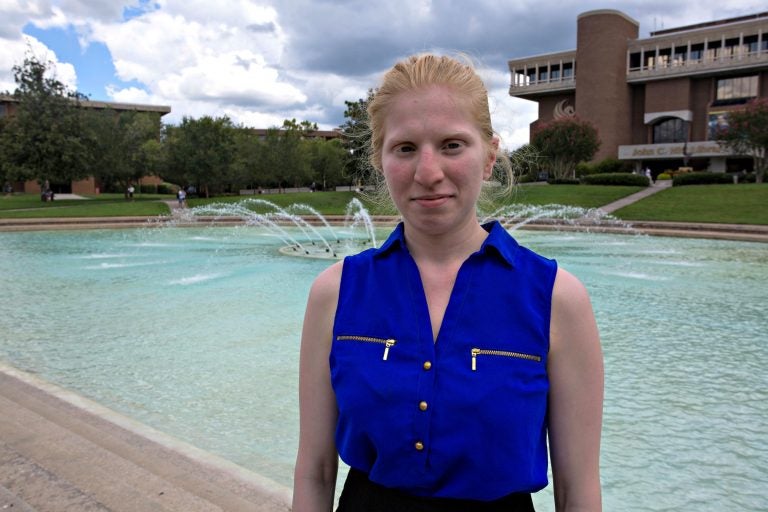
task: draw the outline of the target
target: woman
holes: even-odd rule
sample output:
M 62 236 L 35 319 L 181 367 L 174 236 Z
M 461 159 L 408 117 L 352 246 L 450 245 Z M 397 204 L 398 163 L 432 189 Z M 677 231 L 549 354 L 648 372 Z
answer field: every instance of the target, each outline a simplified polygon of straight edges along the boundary
M 381 173 L 403 221 L 381 247 L 350 257 L 320 273 L 311 288 L 303 327 L 300 362 L 300 436 L 294 487 L 293 512 L 332 510 L 338 456 L 352 467 L 339 500 L 339 511 L 462 510 L 533 511 L 530 494 L 547 486 L 547 436 L 553 473 L 557 511 L 600 511 L 599 452 L 603 386 L 602 358 L 599 338 L 588 295 L 578 280 L 552 262 L 520 246 L 498 223 L 480 224 L 475 210 L 484 180 L 490 179 L 499 155 L 499 142 L 491 127 L 486 88 L 472 68 L 452 58 L 421 54 L 396 64 L 387 74 L 368 107 L 371 130 L 371 164 Z

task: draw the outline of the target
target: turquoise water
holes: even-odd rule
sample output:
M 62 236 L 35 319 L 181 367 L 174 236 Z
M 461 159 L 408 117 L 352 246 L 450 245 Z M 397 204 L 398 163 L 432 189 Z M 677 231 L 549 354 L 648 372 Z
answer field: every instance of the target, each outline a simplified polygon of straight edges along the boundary
M 280 256 L 281 241 L 261 229 L 229 227 L 12 233 L 0 233 L 0 359 L 88 397 L 147 424 L 290 486 L 298 433 L 296 400 L 299 334 L 306 297 L 312 279 L 329 261 Z M 764 488 L 768 478 L 768 376 L 768 316 L 764 313 L 768 290 L 768 244 L 618 235 L 552 233 L 517 231 L 514 235 L 524 244 L 552 258 L 581 278 L 590 291 L 602 335 L 606 366 L 606 393 L 602 464 L 604 510 L 660 511 L 664 510 L 749 511 L 768 509 Z M 536 496 L 537 511 L 552 511 L 551 494 L 546 490 Z

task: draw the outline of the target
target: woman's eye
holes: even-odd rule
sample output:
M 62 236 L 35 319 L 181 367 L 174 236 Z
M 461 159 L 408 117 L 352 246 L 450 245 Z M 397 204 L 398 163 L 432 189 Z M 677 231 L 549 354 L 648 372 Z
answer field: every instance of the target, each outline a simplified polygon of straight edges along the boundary
M 406 153 L 415 151 L 414 147 L 410 145 L 401 145 L 396 148 L 396 151 L 402 153 Z
M 451 141 L 453 142 L 449 142 L 444 145 L 444 148 L 448 150 L 456 150 L 461 148 L 461 143 L 459 142 Z

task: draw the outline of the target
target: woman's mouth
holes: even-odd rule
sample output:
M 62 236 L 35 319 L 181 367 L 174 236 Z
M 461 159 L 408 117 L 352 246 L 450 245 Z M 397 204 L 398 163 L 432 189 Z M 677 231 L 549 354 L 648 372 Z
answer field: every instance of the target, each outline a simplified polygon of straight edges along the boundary
M 429 195 L 425 196 L 419 196 L 414 198 L 413 201 L 423 207 L 432 208 L 440 206 L 446 203 L 451 197 L 450 195 Z

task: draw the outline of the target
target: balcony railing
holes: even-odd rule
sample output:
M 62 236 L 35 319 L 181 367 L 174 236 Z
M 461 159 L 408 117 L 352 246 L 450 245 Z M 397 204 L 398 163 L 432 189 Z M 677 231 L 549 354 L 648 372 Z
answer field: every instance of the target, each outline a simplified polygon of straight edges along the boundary
M 542 79 L 538 80 L 532 79 L 517 82 L 513 81 L 510 86 L 509 93 L 512 96 L 523 96 L 533 94 L 549 93 L 575 90 L 576 84 L 575 77 L 571 76 L 564 78 L 558 78 Z
M 727 47 L 723 52 L 705 52 L 699 57 L 689 59 L 687 54 L 663 55 L 653 58 L 654 62 L 636 67 L 627 67 L 627 77 L 629 82 L 658 78 L 663 78 L 711 72 L 753 68 L 765 66 L 768 62 L 768 48 L 755 51 L 746 51 L 734 48 L 729 52 Z

